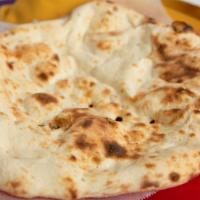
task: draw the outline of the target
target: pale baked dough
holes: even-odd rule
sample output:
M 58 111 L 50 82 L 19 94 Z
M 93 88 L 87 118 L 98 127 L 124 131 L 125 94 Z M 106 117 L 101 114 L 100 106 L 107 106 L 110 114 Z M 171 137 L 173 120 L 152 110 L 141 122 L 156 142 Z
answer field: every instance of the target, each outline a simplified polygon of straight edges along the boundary
M 89 197 L 102 197 L 134 192 L 138 192 L 163 189 L 181 184 L 189 180 L 200 172 L 200 78 L 200 39 L 190 26 L 183 23 L 174 22 L 171 26 L 164 26 L 133 11 L 110 2 L 98 1 L 81 6 L 64 19 L 60 20 L 23 25 L 0 35 L 0 189 L 12 195 L 22 197 L 48 197 L 68 200 Z

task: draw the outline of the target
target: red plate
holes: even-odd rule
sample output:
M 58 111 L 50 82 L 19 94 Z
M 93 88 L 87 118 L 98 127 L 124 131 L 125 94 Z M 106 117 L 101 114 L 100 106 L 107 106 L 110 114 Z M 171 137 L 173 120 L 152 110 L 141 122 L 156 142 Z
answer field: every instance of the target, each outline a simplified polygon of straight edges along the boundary
M 200 200 L 200 176 L 199 176 L 188 183 L 181 186 L 180 186 L 173 188 L 161 191 L 154 195 L 150 198 L 147 199 L 150 200 Z

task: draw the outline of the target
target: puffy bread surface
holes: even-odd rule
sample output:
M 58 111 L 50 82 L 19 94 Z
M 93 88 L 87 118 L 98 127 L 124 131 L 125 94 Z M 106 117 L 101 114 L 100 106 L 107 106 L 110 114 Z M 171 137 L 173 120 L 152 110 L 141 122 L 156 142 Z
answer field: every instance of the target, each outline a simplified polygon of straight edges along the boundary
M 184 183 L 200 173 L 200 37 L 185 23 L 174 22 L 171 26 L 164 26 L 133 11 L 110 2 L 97 1 L 85 5 L 77 9 L 64 19 L 18 26 L 16 29 L 0 34 L 0 189 L 12 195 L 22 197 L 48 197 L 68 200 L 89 197 L 101 197 L 112 196 L 126 193 L 156 190 L 175 186 Z

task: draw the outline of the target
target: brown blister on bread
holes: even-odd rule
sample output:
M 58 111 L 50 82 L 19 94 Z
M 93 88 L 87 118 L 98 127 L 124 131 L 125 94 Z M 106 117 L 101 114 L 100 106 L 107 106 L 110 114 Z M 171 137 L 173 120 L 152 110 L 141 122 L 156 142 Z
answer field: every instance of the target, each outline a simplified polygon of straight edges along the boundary
M 156 24 L 157 23 L 156 19 L 155 19 L 151 17 L 147 17 L 145 20 L 145 23 Z
M 89 143 L 91 142 L 87 141 L 87 136 L 82 134 L 83 135 L 79 135 L 76 139 L 75 142 L 75 146 L 81 150 L 90 149 L 88 150 L 93 150 L 93 149 L 96 145 L 93 143 Z
M 155 115 L 155 118 L 157 122 L 163 125 L 175 125 L 180 121 L 185 120 L 183 121 L 187 120 L 187 115 L 188 109 L 172 109 L 170 110 L 162 110 Z
M 191 79 L 195 77 L 200 75 L 200 70 L 192 67 L 185 64 L 180 61 L 179 62 L 163 64 L 160 64 L 157 66 L 160 70 L 161 71 L 160 78 L 168 82 L 181 83 L 189 79 Z
M 8 181 L 7 186 L 11 194 L 19 197 L 22 196 L 26 197 L 27 195 L 27 194 L 24 184 L 22 180 L 14 180 L 9 182 Z
M 11 71 L 14 70 L 14 67 L 12 62 L 7 62 L 7 65 L 8 67 Z
M 76 156 L 72 155 L 70 157 L 70 161 L 74 162 L 78 161 L 77 160 Z
M 68 89 L 70 86 L 70 84 L 68 80 L 66 78 L 65 80 L 61 80 L 57 82 L 56 86 L 60 89 Z
M 196 96 L 195 93 L 187 89 L 181 88 L 182 87 L 178 88 L 172 88 L 164 87 L 166 88 L 162 88 L 164 92 L 165 92 L 164 97 L 162 100 L 162 101 L 164 104 L 167 103 L 181 103 L 182 101 L 186 101 L 190 99 L 190 98 L 194 98 Z M 159 89 L 158 90 L 159 92 Z
M 53 63 L 49 62 L 41 62 L 40 64 L 36 65 L 34 71 L 36 79 L 39 83 L 45 83 L 47 82 L 57 74 L 59 70 L 58 69 L 57 65 Z
M 131 132 L 130 130 L 126 136 L 125 134 L 125 137 L 128 143 L 129 142 L 137 142 L 142 141 L 145 137 L 145 133 L 143 131 L 139 130 L 131 130 Z
M 60 60 L 59 55 L 57 54 L 53 54 L 52 59 L 56 61 L 57 62 L 61 61 Z
M 189 32 L 193 31 L 193 30 L 192 26 L 191 26 L 184 22 L 179 21 L 175 21 L 172 23 L 172 27 L 174 31 L 178 33 Z
M 193 92 L 188 89 L 180 87 L 176 87 L 162 86 L 164 87 L 157 88 L 145 94 L 139 94 L 132 99 L 133 103 L 138 111 L 139 112 L 149 116 L 150 118 L 149 122 L 152 126 L 156 125 L 156 123 L 166 124 L 166 125 L 178 123 L 179 119 L 182 119 L 182 122 L 187 116 L 187 112 L 189 108 L 187 108 L 187 105 L 189 105 L 193 102 L 197 95 Z
M 169 174 L 169 178 L 172 182 L 176 182 L 179 181 L 180 177 L 180 175 L 176 172 L 172 172 Z
M 141 189 L 144 190 L 148 188 L 149 189 L 155 189 L 159 187 L 159 182 L 155 181 L 150 181 L 148 177 L 146 176 L 145 175 L 141 184 Z
M 144 94 L 140 94 L 134 97 L 133 99 L 133 103 L 136 103 L 142 100 L 145 100 L 145 98 L 151 97 L 155 96 L 154 95 L 158 97 L 160 101 L 160 103 L 166 104 L 167 103 L 180 103 L 183 101 L 187 101 L 191 98 L 193 98 L 196 96 L 195 93 L 187 89 L 179 87 L 177 88 L 164 86 L 151 91 L 151 92 Z
M 78 195 L 77 189 L 75 188 L 75 184 L 74 180 L 70 177 L 64 177 L 62 180 L 64 184 L 67 189 L 66 190 L 66 198 L 69 198 L 73 200 L 77 199 Z
M 86 120 L 81 123 L 83 124 L 81 124 L 84 129 L 86 129 L 92 126 L 93 120 L 91 119 L 86 119 Z
M 66 140 L 64 139 L 58 139 L 54 141 L 54 145 L 55 144 L 60 147 L 66 143 Z
M 29 64 L 36 60 L 38 56 L 41 58 L 48 58 L 49 55 L 51 55 L 52 51 L 50 47 L 47 44 L 43 43 L 37 43 L 33 44 L 26 44 L 17 46 L 13 52 L 11 51 L 10 53 L 16 57 L 16 58 L 21 60 L 21 61 L 26 63 Z
M 95 155 L 92 159 L 94 163 L 95 162 L 98 166 L 100 164 L 102 160 L 101 159 L 100 157 L 96 156 Z
M 45 106 L 49 104 L 57 104 L 58 102 L 57 98 L 49 94 L 45 93 L 35 93 L 37 94 L 33 94 L 33 98 L 35 98 L 41 105 Z
M 76 84 L 77 84 L 79 88 L 87 91 L 95 87 L 96 83 L 94 81 L 86 79 L 85 77 L 78 77 L 76 80 Z
M 112 44 L 108 41 L 100 41 L 97 45 L 98 48 L 103 51 L 107 51 L 112 50 Z
M 55 118 L 51 121 L 49 123 L 50 128 L 54 129 L 65 128 L 63 129 L 67 129 L 76 121 L 74 120 L 78 120 L 78 118 L 82 117 L 87 116 L 87 109 L 67 109 L 65 110 L 61 113 L 59 115 L 55 116 Z
M 165 137 L 165 134 L 161 133 L 159 133 L 153 132 L 150 138 L 149 137 L 150 142 L 159 143 L 163 142 Z
M 71 197 L 71 199 L 77 199 L 77 193 L 76 189 L 72 188 L 69 188 L 69 192 Z
M 183 31 L 190 30 L 188 26 L 184 26 L 183 24 L 176 23 L 177 27 L 177 31 L 182 34 L 178 35 L 175 33 L 166 33 L 161 36 L 153 36 L 152 39 L 154 46 L 155 51 L 153 51 L 152 56 L 156 63 L 156 69 L 159 73 L 159 77 L 164 80 L 171 83 L 182 83 L 190 80 L 200 76 L 200 67 L 199 62 L 200 58 L 197 52 L 199 51 L 198 42 L 199 39 L 197 35 L 193 34 L 189 31 L 189 33 L 187 33 L 191 35 L 191 40 L 188 40 L 187 35 L 183 35 L 182 30 Z
M 151 169 L 155 168 L 157 166 L 153 163 L 147 163 L 145 164 L 146 168 Z

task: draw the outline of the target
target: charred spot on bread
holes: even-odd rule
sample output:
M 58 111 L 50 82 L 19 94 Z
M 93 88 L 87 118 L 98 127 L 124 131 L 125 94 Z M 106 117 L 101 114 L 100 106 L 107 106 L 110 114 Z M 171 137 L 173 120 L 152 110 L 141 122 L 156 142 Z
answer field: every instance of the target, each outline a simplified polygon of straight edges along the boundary
M 179 181 L 180 177 L 180 174 L 176 172 L 172 172 L 169 174 L 169 178 L 172 182 L 176 182 Z
M 95 106 L 92 104 L 93 103 L 89 104 L 89 108 L 93 108 Z
M 117 143 L 118 142 L 112 141 L 104 141 L 104 146 L 106 154 L 106 157 L 121 158 L 122 158 L 126 157 L 127 153 L 126 149 Z
M 151 119 L 149 123 L 151 124 L 154 124 L 155 122 L 155 120 L 153 119 L 152 120 Z
M 120 122 L 124 121 L 123 120 L 123 117 L 119 116 L 118 115 L 115 119 L 115 121 Z

